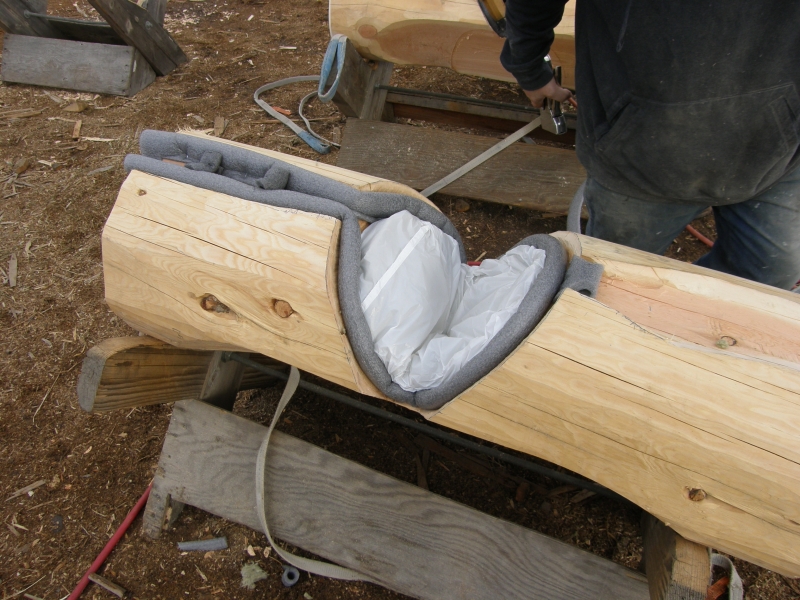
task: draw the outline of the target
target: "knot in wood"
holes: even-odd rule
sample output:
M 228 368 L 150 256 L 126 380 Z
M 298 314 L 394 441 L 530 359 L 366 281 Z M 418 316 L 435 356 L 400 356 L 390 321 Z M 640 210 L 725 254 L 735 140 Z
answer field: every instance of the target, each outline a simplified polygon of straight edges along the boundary
M 704 500 L 707 496 L 706 492 L 702 489 L 698 488 L 692 488 L 688 490 L 688 499 L 692 501 L 697 502 Z
M 285 301 L 281 300 L 275 300 L 273 306 L 274 309 L 278 315 L 282 318 L 287 318 L 295 312 L 289 303 Z
M 146 195 L 147 194 L 146 190 L 142 189 L 138 189 L 137 194 L 140 196 Z
M 229 308 L 225 304 L 220 301 L 213 295 L 206 295 L 201 299 L 200 303 L 202 308 L 207 311 L 219 313 L 227 313 L 231 312 Z
M 737 342 L 736 339 L 730 336 L 722 336 L 716 343 L 717 346 L 722 349 L 726 349 L 729 347 L 736 345 Z

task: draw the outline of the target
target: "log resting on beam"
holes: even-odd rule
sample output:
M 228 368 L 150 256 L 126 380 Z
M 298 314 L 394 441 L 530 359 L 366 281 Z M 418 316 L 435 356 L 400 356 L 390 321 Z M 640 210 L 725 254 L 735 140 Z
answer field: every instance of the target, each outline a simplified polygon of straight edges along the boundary
M 439 424 L 544 459 L 581 474 L 628 498 L 689 540 L 738 556 L 789 576 L 800 576 L 800 297 L 795 294 L 583 236 L 556 233 L 568 251 L 605 266 L 604 277 L 596 300 L 566 290 L 530 335 L 500 366 L 462 395 L 425 417 Z M 341 321 L 336 283 L 339 221 L 319 215 L 278 209 L 132 171 L 124 183 L 103 233 L 103 259 L 108 306 L 137 329 L 181 348 L 258 352 L 363 394 L 382 397 L 356 363 Z M 327 173 L 348 183 L 363 182 L 363 176 L 330 168 Z M 329 169 L 284 155 L 283 159 L 311 169 Z M 208 310 L 209 294 L 225 306 L 225 310 Z M 292 312 L 281 310 L 279 301 L 290 304 Z

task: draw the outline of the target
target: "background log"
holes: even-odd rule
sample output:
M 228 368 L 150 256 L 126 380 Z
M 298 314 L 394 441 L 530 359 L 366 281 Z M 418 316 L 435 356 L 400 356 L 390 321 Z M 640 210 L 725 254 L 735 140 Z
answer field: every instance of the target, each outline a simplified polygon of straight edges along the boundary
M 446 0 L 433 2 L 426 0 L 331 0 L 329 12 L 331 33 L 346 34 L 364 56 L 394 63 L 448 67 L 460 73 L 505 81 L 515 81 L 512 75 L 501 66 L 499 57 L 504 41 L 491 30 L 475 1 Z M 574 33 L 575 0 L 570 0 L 566 5 L 563 19 L 555 30 L 555 39 L 550 52 L 554 65 L 562 66 L 562 84 L 574 89 L 574 66 L 575 62 Z

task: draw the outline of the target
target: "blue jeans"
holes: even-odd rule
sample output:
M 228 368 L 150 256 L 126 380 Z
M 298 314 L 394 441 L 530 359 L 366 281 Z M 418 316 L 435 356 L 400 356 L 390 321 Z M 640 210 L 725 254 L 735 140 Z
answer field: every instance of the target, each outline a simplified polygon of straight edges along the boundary
M 713 207 L 717 230 L 717 239 L 711 251 L 697 261 L 698 265 L 784 289 L 791 289 L 800 278 L 800 168 L 796 168 L 758 196 L 740 203 Z M 708 206 L 675 202 L 651 202 L 612 192 L 590 177 L 587 181 L 584 196 L 589 215 L 586 234 L 598 238 L 661 255 L 688 224 L 705 210 Z

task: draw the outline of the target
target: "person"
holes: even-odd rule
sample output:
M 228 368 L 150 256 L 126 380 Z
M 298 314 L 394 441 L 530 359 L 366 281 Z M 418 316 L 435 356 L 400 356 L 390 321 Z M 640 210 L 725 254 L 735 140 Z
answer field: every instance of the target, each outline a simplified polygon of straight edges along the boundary
M 800 280 L 800 95 L 800 2 L 729 0 L 692 1 L 576 0 L 576 92 L 579 103 L 576 143 L 577 156 L 588 172 L 584 196 L 589 215 L 586 234 L 662 255 L 684 227 L 711 206 L 714 213 L 718 236 L 712 250 L 698 261 L 699 265 L 789 290 Z M 502 65 L 513 74 L 535 107 L 548 98 L 566 102 L 573 94 L 556 84 L 546 57 L 554 38 L 553 29 L 562 18 L 565 0 L 506 0 L 506 41 L 501 56 Z

